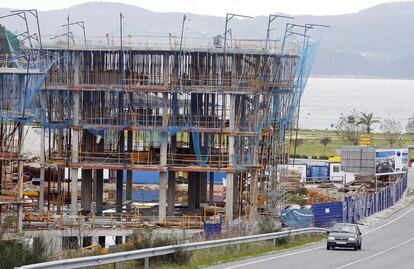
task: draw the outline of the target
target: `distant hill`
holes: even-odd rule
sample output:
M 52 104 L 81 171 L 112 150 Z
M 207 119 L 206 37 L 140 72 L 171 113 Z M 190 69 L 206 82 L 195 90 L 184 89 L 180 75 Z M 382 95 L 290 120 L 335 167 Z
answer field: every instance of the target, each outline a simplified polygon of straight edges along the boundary
M 355 14 L 348 14 L 333 16 L 296 16 L 295 23 L 312 23 L 328 24 L 332 27 L 327 30 L 322 42 L 312 75 L 317 76 L 362 77 L 377 77 L 414 79 L 414 2 L 397 2 L 378 5 Z M 131 5 L 117 3 L 97 2 L 84 3 L 67 9 L 39 12 L 42 34 L 56 35 L 63 32 L 62 24 L 66 23 L 67 14 L 70 14 L 71 21 L 85 20 L 87 36 L 119 35 L 119 11 L 125 15 L 125 33 L 133 35 L 168 35 L 168 33 L 179 35 L 183 14 L 174 12 L 161 13 L 148 10 Z M 186 14 L 190 17 L 190 21 L 186 23 L 185 36 L 209 38 L 224 32 L 224 17 L 211 16 L 192 14 Z M 267 16 L 258 16 L 251 20 L 245 20 L 233 19 L 230 24 L 234 38 L 264 38 L 266 33 Z M 2 19 L 0 23 L 12 30 L 16 28 L 23 29 L 24 24 L 16 23 L 16 19 Z M 272 26 L 278 29 L 271 35 L 281 35 L 286 21 L 279 20 Z M 277 4 L 269 7 L 269 13 L 277 12 Z M 0 8 L 0 15 L 7 14 L 10 10 Z M 77 34 L 81 34 L 80 29 L 72 28 Z

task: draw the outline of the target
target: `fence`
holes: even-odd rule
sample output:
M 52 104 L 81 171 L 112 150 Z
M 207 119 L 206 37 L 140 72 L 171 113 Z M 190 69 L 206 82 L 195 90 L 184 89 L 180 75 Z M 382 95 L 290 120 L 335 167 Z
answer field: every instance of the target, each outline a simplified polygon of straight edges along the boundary
M 357 197 L 346 197 L 344 205 L 345 206 L 344 210 L 345 212 L 344 221 L 350 223 L 355 223 L 364 218 L 390 207 L 396 203 L 401 198 L 405 191 L 407 187 L 407 174 L 403 173 L 401 179 L 396 183 L 392 185 L 386 187 L 375 193 L 370 194 Z
M 401 177 L 395 184 L 387 186 L 376 192 L 371 194 L 366 194 L 358 196 L 346 196 L 344 202 L 324 203 L 316 204 L 312 205 L 314 216 L 314 223 L 315 227 L 328 227 L 337 222 L 355 223 L 373 214 L 381 211 L 394 205 L 403 195 L 407 187 L 407 172 L 400 172 Z
M 276 239 L 292 236 L 315 234 L 322 234 L 326 233 L 326 229 L 318 228 L 304 228 L 306 229 L 301 229 L 272 233 L 224 239 L 168 246 L 129 251 L 103 255 L 60 260 L 18 267 L 21 269 L 58 269 L 63 268 L 67 269 L 80 268 L 91 268 L 94 266 L 109 264 L 118 264 L 118 268 L 123 268 L 123 264 L 128 261 L 143 259 L 145 260 L 145 269 L 149 268 L 149 258 L 159 256 L 175 253 L 181 251 L 191 251 L 236 245 L 239 250 L 241 244 L 243 244 L 269 240 L 273 240 L 273 244 L 276 245 Z
M 341 202 L 334 202 L 330 203 L 320 203 L 312 205 L 312 208 L 314 216 L 314 223 L 315 227 L 328 227 L 332 226 L 333 223 L 342 222 L 343 218 L 343 203 Z

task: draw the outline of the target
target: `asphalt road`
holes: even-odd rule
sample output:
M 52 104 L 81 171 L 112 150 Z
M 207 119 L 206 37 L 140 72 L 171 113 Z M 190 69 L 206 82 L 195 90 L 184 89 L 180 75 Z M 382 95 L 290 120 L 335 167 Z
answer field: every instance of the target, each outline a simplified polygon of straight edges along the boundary
M 210 269 L 243 269 L 252 268 L 256 269 L 273 268 L 290 269 L 288 268 L 300 269 L 304 268 L 309 269 L 323 269 L 327 268 L 332 269 L 349 268 L 372 269 L 414 269 L 414 204 L 409 204 L 408 206 L 397 211 L 387 218 L 376 221 L 375 224 L 361 227 L 363 235 L 362 250 L 358 251 L 348 250 L 326 250 L 326 243 L 312 244 L 312 245 L 281 253 L 248 259 L 226 264 L 210 267 Z M 409 171 L 409 188 L 414 189 L 414 170 Z

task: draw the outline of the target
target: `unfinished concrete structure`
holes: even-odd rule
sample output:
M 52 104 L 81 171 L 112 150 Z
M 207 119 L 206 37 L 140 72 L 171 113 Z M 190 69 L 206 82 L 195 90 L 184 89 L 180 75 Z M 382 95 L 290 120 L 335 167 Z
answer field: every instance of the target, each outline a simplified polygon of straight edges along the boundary
M 284 138 L 288 123 L 288 115 L 295 90 L 294 83 L 300 59 L 299 55 L 278 55 L 268 51 L 233 49 L 223 55 L 223 49 L 159 50 L 132 48 L 124 51 L 92 48 L 68 49 L 47 49 L 52 58 L 58 56 L 63 60 L 58 64 L 53 65 L 47 77 L 42 97 L 49 106 L 44 107 L 49 128 L 57 139 L 49 161 L 57 162 L 60 168 L 69 167 L 71 171 L 72 187 L 71 214 L 77 214 L 77 169 L 82 168 L 81 210 L 89 213 L 92 196 L 92 174 L 96 175 L 96 212 L 101 212 L 103 168 L 117 170 L 117 209 L 121 212 L 122 200 L 123 170 L 127 170 L 127 200 L 131 200 L 131 170 L 160 171 L 160 197 L 159 218 L 160 222 L 169 214 L 174 213 L 175 171 L 189 171 L 189 208 L 198 208 L 201 202 L 206 202 L 207 192 L 207 172 L 223 171 L 227 173 L 226 188 L 226 216 L 231 219 L 241 203 L 241 193 L 249 183 L 254 193 L 258 180 L 269 182 L 274 181 L 271 188 L 277 188 L 277 164 L 286 163 L 286 152 Z M 251 206 L 255 208 L 253 195 Z
M 286 29 L 283 45 L 270 40 L 234 40 L 234 45 L 210 40 L 194 43 L 189 38 L 183 46 L 171 41 L 171 37 L 147 39 L 146 45 L 132 41 L 126 46 L 119 45 L 88 42 L 84 45 L 58 44 L 43 44 L 43 48 L 23 48 L 27 52 L 37 52 L 44 61 L 52 63 L 36 97 L 36 114 L 41 130 L 40 185 L 43 193 L 45 176 L 49 172 L 48 185 L 53 184 L 57 196 L 47 202 L 48 210 L 60 214 L 65 212 L 65 205 L 70 205 L 70 214 L 103 215 L 103 170 L 108 168 L 116 179 L 116 209 L 118 218 L 122 219 L 123 205 L 132 200 L 132 171 L 158 171 L 160 175 L 158 221 L 162 222 L 169 216 L 174 216 L 176 172 L 188 172 L 188 210 L 195 213 L 202 203 L 212 202 L 212 192 L 206 188 L 213 185 L 212 172 L 226 172 L 226 193 L 225 214 L 228 221 L 249 214 L 253 218 L 258 209 L 258 194 L 262 193 L 265 198 L 260 205 L 271 215 L 284 206 L 283 170 L 288 158 L 288 145 L 286 137 L 293 125 L 298 105 L 310 71 L 312 46 L 306 33 L 302 41 L 289 40 L 290 30 Z M 64 168 L 70 169 L 70 183 L 64 188 Z M 45 202 L 41 192 L 39 202 L 40 212 L 45 208 Z M 80 191 L 78 173 L 78 169 L 82 169 Z M 125 180 L 126 196 L 122 195 Z M 51 176 L 51 169 L 58 171 Z
M 38 52 L 34 51 L 26 51 L 22 50 L 22 54 L 16 54 L 16 51 L 20 53 L 19 42 L 14 34 L 4 29 L 0 24 L 0 59 L 1 63 L 0 70 L 0 182 L 0 224 L 7 222 L 10 229 L 14 229 L 18 232 L 22 232 L 24 215 L 23 209 L 24 201 L 24 183 L 23 164 L 25 160 L 22 151 L 25 133 L 25 124 L 32 122 L 37 116 L 38 106 L 34 100 L 39 93 L 40 86 L 45 76 L 48 63 L 40 58 Z M 41 190 L 41 195 L 38 196 L 43 205 L 43 190 Z M 26 203 L 29 208 L 32 204 Z

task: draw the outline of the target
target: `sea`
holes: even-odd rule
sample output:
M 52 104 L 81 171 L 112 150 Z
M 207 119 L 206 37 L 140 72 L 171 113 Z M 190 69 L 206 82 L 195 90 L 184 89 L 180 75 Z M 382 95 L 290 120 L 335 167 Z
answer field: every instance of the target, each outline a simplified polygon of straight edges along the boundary
M 384 118 L 394 118 L 400 122 L 405 129 L 409 117 L 414 117 L 414 80 L 373 79 L 317 78 L 309 78 L 308 82 L 302 97 L 300 111 L 299 127 L 306 129 L 333 129 L 341 113 L 347 113 L 354 109 L 361 112 L 368 113 L 373 113 L 374 117 L 380 120 Z
M 404 128 L 410 117 L 414 117 L 414 80 L 369 79 L 363 79 L 323 78 L 309 78 L 308 82 L 301 100 L 300 115 L 300 119 L 299 124 L 300 128 L 311 129 L 326 130 L 335 129 L 334 125 L 342 113 L 347 113 L 354 109 L 361 112 L 368 113 L 372 113 L 376 119 L 393 118 L 401 122 Z M 133 182 L 143 184 L 159 184 L 159 172 L 153 172 L 133 171 Z M 133 191 L 133 201 L 148 202 L 158 200 L 159 196 L 158 191 L 145 190 L 143 191 Z M 225 173 L 215 173 L 214 178 L 215 184 L 222 184 L 225 177 Z

